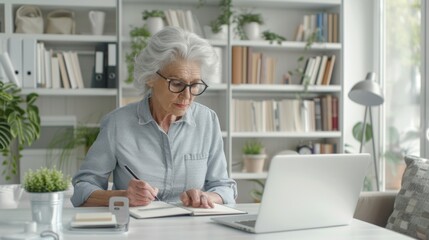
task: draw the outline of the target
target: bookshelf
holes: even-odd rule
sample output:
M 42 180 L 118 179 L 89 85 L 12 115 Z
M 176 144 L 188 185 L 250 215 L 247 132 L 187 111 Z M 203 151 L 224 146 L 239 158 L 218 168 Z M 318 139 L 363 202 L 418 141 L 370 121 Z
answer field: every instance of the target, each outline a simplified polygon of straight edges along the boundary
M 249 9 L 253 12 L 261 14 L 265 22 L 260 29 L 275 32 L 288 38 L 280 44 L 273 43 L 263 40 L 240 40 L 234 36 L 233 26 L 230 27 L 229 40 L 208 39 L 211 44 L 219 49 L 221 56 L 221 82 L 210 83 L 206 92 L 196 100 L 215 110 L 219 116 L 230 176 L 240 181 L 248 179 L 266 179 L 266 173 L 243 173 L 239 164 L 242 160 L 241 148 L 248 139 L 258 139 L 265 145 L 268 156 L 265 166 L 266 170 L 273 155 L 283 150 L 294 150 L 301 142 L 323 142 L 337 144 L 336 152 L 343 152 L 343 142 L 343 67 L 342 18 L 342 0 L 233 0 L 234 11 L 239 12 L 243 9 Z M 144 23 L 142 16 L 143 10 L 191 10 L 200 25 L 199 34 L 204 34 L 203 28 L 219 15 L 218 0 L 208 0 L 204 6 L 197 8 L 198 0 L 104 0 L 77 0 L 73 1 L 41 0 L 34 5 L 40 7 L 44 15 L 49 11 L 60 8 L 75 11 L 76 35 L 42 34 L 14 34 L 14 16 L 18 7 L 25 4 L 35 4 L 30 0 L 0 0 L 1 23 L 0 36 L 4 48 L 8 37 L 33 38 L 54 50 L 77 51 L 85 86 L 90 85 L 94 63 L 94 49 L 98 43 L 117 43 L 118 85 L 113 89 L 96 89 L 92 88 L 76 89 L 24 89 L 23 93 L 36 92 L 40 95 L 39 104 L 42 116 L 47 117 L 77 115 L 76 121 L 91 124 L 97 124 L 101 116 L 114 109 L 140 99 L 140 93 L 124 81 L 127 77 L 127 66 L 125 62 L 125 55 L 131 49 L 129 33 L 132 27 L 141 27 Z M 283 99 L 296 99 L 298 94 L 307 99 L 329 95 L 338 97 L 338 131 L 295 131 L 291 132 L 281 131 L 260 132 L 254 131 L 233 131 L 233 101 L 237 99 L 262 101 L 271 99 L 279 101 Z M 276 59 L 276 69 L 273 75 L 274 84 L 232 84 L 232 51 L 235 46 L 246 47 Z M 327 85 L 310 85 L 306 91 L 298 78 L 292 78 L 291 84 L 281 84 L 282 75 L 297 67 L 297 59 L 323 55 L 336 56 L 336 61 L 333 69 L 331 83 Z M 317 14 L 321 12 L 338 13 L 339 25 L 338 30 L 339 42 L 315 42 L 307 51 L 305 41 L 294 41 L 297 27 L 302 22 L 305 15 Z M 100 10 L 106 12 L 105 34 L 101 36 L 90 35 L 90 24 L 87 13 L 91 10 Z
M 309 50 L 305 50 L 306 42 L 302 41 L 294 41 L 296 28 L 303 20 L 303 16 L 320 12 L 337 13 L 341 22 L 342 14 L 342 0 L 325 0 L 321 1 L 309 0 L 298 1 L 294 0 L 273 0 L 265 1 L 233 0 L 234 10 L 249 9 L 256 13 L 261 13 L 265 21 L 262 30 L 269 30 L 285 36 L 288 40 L 279 44 L 275 43 L 271 44 L 264 40 L 242 40 L 235 38 L 232 25 L 229 30 L 231 34 L 227 41 L 208 39 L 214 46 L 222 48 L 222 76 L 223 82 L 219 84 L 210 84 L 207 92 L 195 100 L 207 105 L 218 113 L 222 128 L 229 173 L 235 179 L 240 181 L 250 179 L 266 179 L 266 173 L 243 173 L 239 164 L 242 160 L 241 149 L 245 142 L 250 139 L 259 139 L 265 146 L 269 158 L 266 162 L 265 171 L 268 167 L 270 157 L 283 150 L 295 150 L 300 143 L 314 142 L 331 143 L 336 145 L 336 152 L 342 152 L 343 140 L 342 123 L 343 79 L 342 75 L 343 47 L 341 40 L 342 29 L 340 24 L 339 31 L 339 42 L 314 42 Z M 293 70 L 297 65 L 297 59 L 302 56 L 306 59 L 313 56 L 324 56 L 336 55 L 336 62 L 332 74 L 331 83 L 327 85 L 312 85 L 305 91 L 304 98 L 322 97 L 326 95 L 335 96 L 338 100 L 339 114 L 338 118 L 339 130 L 331 131 L 298 131 L 294 132 L 276 131 L 267 132 L 245 131 L 234 131 L 233 124 L 233 103 L 235 99 L 263 100 L 268 99 L 282 100 L 286 98 L 295 99 L 297 94 L 301 94 L 305 89 L 296 78 L 290 85 L 280 84 L 281 76 L 289 70 Z M 142 24 L 141 15 L 142 10 L 190 9 L 197 18 L 202 27 L 217 17 L 218 11 L 217 5 L 219 1 L 207 1 L 207 4 L 200 8 L 195 8 L 197 1 L 180 1 L 180 4 L 175 1 L 164 0 L 160 1 L 146 0 L 142 1 L 122 0 L 121 5 L 122 16 L 126 11 L 126 16 L 120 18 L 122 29 L 120 35 L 120 49 L 122 57 L 121 79 L 126 79 L 124 56 L 130 41 L 128 34 L 130 29 L 126 26 Z M 232 51 L 234 46 L 247 47 L 277 59 L 277 68 L 274 76 L 275 84 L 232 84 Z M 135 97 L 137 93 L 128 85 L 122 84 L 121 98 Z
M 25 75 L 25 60 L 28 56 L 28 51 L 24 51 L 24 41 L 29 40 L 34 43 L 36 64 L 32 68 L 32 79 L 31 86 L 24 86 L 21 92 L 24 96 L 35 91 L 39 96 L 37 102 L 42 122 L 41 138 L 30 148 L 23 151 L 24 158 L 31 158 L 33 151 L 40 151 L 46 153 L 53 133 L 51 129 L 59 130 L 74 127 L 79 124 L 84 124 L 90 126 L 98 126 L 101 117 L 118 107 L 118 88 L 91 88 L 92 74 L 94 66 L 94 49 L 97 44 L 104 43 L 118 43 L 117 30 L 117 18 L 118 0 L 79 0 L 73 1 L 41 0 L 37 1 L 25 0 L 0 0 L 0 52 L 9 51 L 9 41 L 20 41 L 22 54 L 19 60 L 21 73 Z M 37 48 L 39 43 L 43 43 L 46 50 L 51 52 L 50 57 L 56 57 L 56 53 L 72 52 L 76 53 L 78 66 L 72 69 L 79 69 L 82 77 L 84 88 L 71 89 L 65 89 L 61 81 L 59 89 L 40 85 L 36 82 L 43 77 L 36 76 L 40 69 L 36 66 L 39 64 Z M 44 24 L 42 33 L 16 33 L 15 19 L 18 8 L 24 5 L 31 5 L 40 9 L 43 17 Z M 75 32 L 70 34 L 56 34 L 46 33 L 47 14 L 58 9 L 74 12 Z M 92 35 L 88 13 L 92 10 L 98 10 L 107 13 L 103 35 Z M 71 163 L 72 169 L 67 170 L 68 173 L 74 173 L 78 167 L 77 159 L 75 163 Z M 25 171 L 25 163 L 23 162 L 21 173 Z M 69 124 L 69 118 L 73 118 L 73 124 Z M 48 119 L 59 119 L 54 123 Z M 43 160 L 47 156 L 38 156 Z M 48 79 L 46 75 L 42 79 Z M 0 183 L 4 181 L 2 176 Z

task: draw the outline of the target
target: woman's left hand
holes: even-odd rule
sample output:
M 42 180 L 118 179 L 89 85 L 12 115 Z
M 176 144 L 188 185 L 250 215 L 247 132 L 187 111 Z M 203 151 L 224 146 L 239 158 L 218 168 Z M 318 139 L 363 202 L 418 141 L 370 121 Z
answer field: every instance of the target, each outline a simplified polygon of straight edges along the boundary
M 188 206 L 198 208 L 213 208 L 215 202 L 221 203 L 222 203 L 222 200 L 218 194 L 211 192 L 204 192 L 198 189 L 191 189 L 181 193 L 180 198 L 184 206 Z M 219 201 L 220 198 L 220 202 Z

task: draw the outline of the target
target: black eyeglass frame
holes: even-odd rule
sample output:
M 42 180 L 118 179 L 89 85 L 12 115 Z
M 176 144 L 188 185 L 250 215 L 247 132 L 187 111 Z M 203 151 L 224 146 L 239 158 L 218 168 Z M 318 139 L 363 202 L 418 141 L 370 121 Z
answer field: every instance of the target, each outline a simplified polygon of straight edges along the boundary
M 189 89 L 190 94 L 194 96 L 198 96 L 205 92 L 205 91 L 208 87 L 208 85 L 201 79 L 199 80 L 203 83 L 197 83 L 187 84 L 182 81 L 178 79 L 170 79 L 164 76 L 158 71 L 156 73 L 162 78 L 168 82 L 168 88 L 170 92 L 175 93 L 179 93 L 183 92 L 186 88 L 190 88 Z M 184 88 L 182 90 L 178 91 L 172 91 L 171 88 L 171 81 L 178 81 L 184 84 Z M 202 93 L 196 94 L 192 93 L 191 88 L 196 85 L 203 85 L 204 87 L 204 89 L 200 92 Z

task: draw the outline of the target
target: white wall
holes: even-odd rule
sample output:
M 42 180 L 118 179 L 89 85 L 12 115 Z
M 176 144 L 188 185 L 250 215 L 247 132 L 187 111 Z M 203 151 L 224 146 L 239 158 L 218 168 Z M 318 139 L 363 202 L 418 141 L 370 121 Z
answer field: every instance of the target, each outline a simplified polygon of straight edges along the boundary
M 376 72 L 379 78 L 378 57 L 378 50 L 375 43 L 376 39 L 375 31 L 378 31 L 378 19 L 375 17 L 378 1 L 368 0 L 344 0 L 344 16 L 343 20 L 344 28 L 343 38 L 344 56 L 344 92 L 344 119 L 344 143 L 352 145 L 355 151 L 358 152 L 360 144 L 353 138 L 352 131 L 353 126 L 359 121 L 363 121 L 364 113 L 364 107 L 353 102 L 348 97 L 348 93 L 355 83 L 364 79 L 367 72 L 372 71 Z M 378 108 L 373 108 L 374 123 L 378 121 Z M 375 123 L 374 130 L 379 129 Z

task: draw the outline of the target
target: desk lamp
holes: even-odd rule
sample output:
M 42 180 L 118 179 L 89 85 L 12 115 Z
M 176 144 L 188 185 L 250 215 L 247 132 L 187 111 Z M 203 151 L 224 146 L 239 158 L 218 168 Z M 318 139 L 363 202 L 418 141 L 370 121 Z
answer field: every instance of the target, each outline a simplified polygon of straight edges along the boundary
M 376 77 L 376 74 L 372 72 L 368 72 L 365 79 L 355 84 L 350 91 L 348 95 L 351 100 L 358 104 L 365 106 L 365 110 L 360 148 L 360 153 L 362 153 L 362 149 L 364 142 L 365 136 L 364 134 L 366 130 L 367 113 L 369 113 L 369 118 L 371 126 L 370 130 L 371 130 L 372 139 L 373 157 L 374 168 L 377 187 L 377 191 L 380 190 L 376 156 L 373 129 L 373 124 L 371 108 L 373 106 L 377 106 L 383 104 L 384 100 L 383 94 L 380 85 L 375 81 Z

